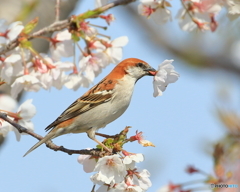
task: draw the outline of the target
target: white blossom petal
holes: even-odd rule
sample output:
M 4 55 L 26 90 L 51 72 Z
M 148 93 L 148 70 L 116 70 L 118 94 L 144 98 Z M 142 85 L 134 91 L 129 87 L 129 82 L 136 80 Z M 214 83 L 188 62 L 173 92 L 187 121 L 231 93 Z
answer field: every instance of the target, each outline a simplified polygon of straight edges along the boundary
M 165 60 L 164 62 L 159 65 L 157 74 L 154 77 L 153 85 L 154 89 L 153 97 L 161 96 L 163 91 L 165 91 L 165 90 L 169 83 L 173 83 L 177 81 L 180 75 L 175 71 L 173 66 L 172 64 L 173 60 Z
M 83 170 L 87 173 L 93 172 L 94 168 L 95 168 L 96 164 L 97 163 L 95 158 L 91 158 L 91 156 L 89 155 L 79 155 L 78 159 L 77 159 L 79 163 L 83 165 Z
M 8 33 L 7 35 L 9 42 L 15 40 L 19 34 L 20 34 L 24 27 L 22 24 L 22 22 L 18 21 L 16 21 L 9 25 L 8 29 Z
M 35 92 L 39 90 L 41 85 L 40 81 L 34 76 L 30 75 L 24 75 L 22 76 L 17 78 L 11 86 L 11 94 L 13 98 L 16 98 L 20 92 L 24 89 L 27 91 L 35 91 Z
M 50 50 L 52 57 L 55 61 L 59 61 L 61 58 L 62 57 L 69 57 L 73 56 L 74 52 L 73 46 L 73 42 L 71 38 L 71 33 L 68 32 L 68 30 L 62 30 L 64 31 L 56 32 L 52 36 L 56 43 L 50 43 Z
M 20 117 L 27 121 L 31 120 L 32 118 L 36 113 L 36 108 L 32 103 L 32 99 L 29 99 L 27 100 L 19 106 L 18 111 L 17 111 Z
M 129 41 L 128 37 L 126 36 L 122 36 L 120 37 L 119 37 L 113 40 L 111 44 L 112 44 L 113 47 L 121 47 L 126 46 Z
M 11 126 L 8 122 L 1 120 L 0 121 L 0 134 L 4 137 L 6 137 L 8 133 L 14 129 L 16 128 L 13 128 L 13 126 Z
M 116 183 L 122 182 L 126 173 L 126 168 L 122 161 L 118 156 L 119 155 L 115 155 L 111 156 L 106 156 L 99 159 L 95 168 L 94 171 L 98 172 L 98 180 L 103 182 L 107 184 Z
M 8 111 L 13 111 L 17 106 L 17 101 L 10 96 L 6 94 L 0 94 L 0 109 Z

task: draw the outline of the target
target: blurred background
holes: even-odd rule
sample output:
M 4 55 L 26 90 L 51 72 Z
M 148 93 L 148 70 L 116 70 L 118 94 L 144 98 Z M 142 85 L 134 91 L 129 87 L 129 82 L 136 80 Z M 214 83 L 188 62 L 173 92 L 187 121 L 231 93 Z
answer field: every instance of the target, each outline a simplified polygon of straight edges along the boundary
M 240 150 L 239 89 L 240 61 L 239 20 L 230 21 L 224 12 L 218 16 L 219 27 L 214 33 L 197 31 L 190 33 L 181 30 L 175 17 L 181 6 L 180 1 L 171 1 L 172 21 L 164 25 L 160 25 L 139 15 L 137 9 L 138 1 L 125 6 L 117 6 L 106 13 L 113 13 L 116 19 L 103 33 L 114 39 L 121 36 L 128 36 L 129 42 L 123 50 L 123 59 L 134 57 L 145 61 L 155 68 L 165 59 L 174 59 L 175 70 L 180 73 L 180 79 L 175 83 L 168 86 L 162 97 L 153 98 L 152 77 L 147 77 L 142 79 L 137 83 L 130 107 L 122 116 L 104 129 L 100 129 L 99 133 L 112 134 L 118 133 L 126 126 L 132 126 L 128 136 L 134 135 L 136 130 L 143 131 L 146 139 L 154 143 L 156 147 L 149 147 L 145 148 L 136 143 L 126 144 L 125 149 L 130 152 L 145 154 L 145 161 L 139 164 L 139 167 L 149 170 L 151 174 L 152 187 L 148 190 L 155 192 L 170 182 L 176 184 L 199 180 L 197 185 L 186 186 L 186 190 L 201 187 L 208 189 L 204 182 L 211 175 L 217 178 L 223 178 L 223 183 L 231 183 L 240 185 Z M 78 155 L 68 155 L 64 153 L 51 151 L 43 145 L 26 157 L 21 157 L 37 140 L 29 136 L 23 136 L 20 142 L 16 141 L 14 133 L 10 133 L 6 138 L 1 137 L 0 154 L 0 191 L 7 192 L 19 191 L 30 192 L 64 192 L 91 191 L 92 185 L 90 178 L 91 174 L 86 174 L 77 160 Z M 88 88 L 81 88 L 76 91 L 65 88 L 59 91 L 53 88 L 49 91 L 42 90 L 36 93 L 23 93 L 19 100 L 19 104 L 28 99 L 33 99 L 33 103 L 37 109 L 37 113 L 33 120 L 37 134 L 46 135 L 44 128 L 54 120 L 75 100 L 88 90 Z M 39 29 L 53 22 L 55 1 L 39 0 L 6 1 L 0 0 L 0 18 L 4 18 L 11 22 L 15 20 L 21 20 L 25 23 L 39 15 Z M 95 148 L 95 143 L 84 134 L 70 134 L 54 139 L 54 143 L 72 149 Z M 94 1 L 65 0 L 61 2 L 60 19 L 65 19 L 70 15 L 79 14 L 94 8 Z M 208 174 L 186 174 L 186 168 L 189 164 L 203 171 Z M 95 79 L 94 83 L 98 82 L 112 70 L 115 65 L 110 65 Z M 34 41 L 36 49 L 40 52 L 48 52 L 47 44 Z M 93 18 L 90 23 L 105 26 L 104 22 Z M 227 191 L 240 191 L 240 187 L 236 189 L 227 189 Z M 8 92 L 8 88 L 4 88 L 4 92 Z

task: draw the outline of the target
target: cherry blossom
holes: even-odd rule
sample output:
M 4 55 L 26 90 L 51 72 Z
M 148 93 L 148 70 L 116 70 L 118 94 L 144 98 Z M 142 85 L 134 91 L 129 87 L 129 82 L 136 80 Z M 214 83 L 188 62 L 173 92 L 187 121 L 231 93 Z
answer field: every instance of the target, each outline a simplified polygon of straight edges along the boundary
M 152 15 L 152 17 L 155 23 L 160 25 L 172 20 L 171 13 L 171 11 L 165 8 L 158 8 Z
M 151 4 L 147 4 L 145 3 L 144 5 L 143 2 L 141 2 L 142 4 L 139 4 L 138 7 L 138 13 L 142 15 L 147 17 L 148 19 L 155 11 L 156 10 L 151 7 Z
M 105 181 L 109 182 L 108 181 L 108 178 L 105 176 L 101 174 L 97 173 L 95 174 L 90 177 L 91 181 L 95 184 L 101 185 L 105 185 Z
M 17 101 L 8 95 L 4 94 L 0 94 L 0 112 L 2 112 L 7 113 L 4 111 L 13 111 L 17 106 Z M 13 127 L 7 122 L 1 119 L 0 120 L 0 133 L 3 137 L 7 137 L 6 136 L 8 133 L 9 132 L 13 130 Z M 12 119 L 13 121 L 13 118 Z
M 193 13 L 199 13 L 197 12 L 201 13 L 206 14 L 204 13 L 208 14 L 210 13 L 213 14 L 217 14 L 221 11 L 222 7 L 221 2 L 220 4 L 219 0 L 191 0 L 189 1 L 191 4 L 191 11 L 195 12 Z
M 71 33 L 68 32 L 68 30 L 64 30 L 60 32 L 54 32 L 51 39 L 50 44 L 50 50 L 53 60 L 58 61 L 62 58 L 60 57 L 69 57 L 73 56 L 74 51 L 73 46 L 73 42 L 71 38 Z
M 17 78 L 15 80 L 11 86 L 11 96 L 14 98 L 16 98 L 18 95 L 23 89 L 27 91 L 32 91 L 36 92 L 40 90 L 41 86 L 41 84 L 39 80 L 35 76 L 28 74 L 29 75 L 24 75 Z
M 19 106 L 18 110 L 17 111 L 18 114 L 21 119 L 20 118 L 19 123 L 20 125 L 22 121 L 28 121 L 32 119 L 32 118 L 36 113 L 36 108 L 32 103 L 32 99 L 29 99 L 27 100 Z
M 167 6 L 171 6 L 170 5 L 167 1 L 157 0 L 140 0 L 141 4 L 138 5 L 138 10 L 139 14 L 143 15 L 149 18 L 153 18 L 154 21 L 158 24 L 163 24 L 171 20 L 171 11 L 166 8 Z
M 178 22 L 181 29 L 185 31 L 190 31 L 188 32 L 192 31 L 197 28 L 197 27 L 196 23 L 192 20 L 191 16 L 187 14 L 187 10 L 186 12 L 185 8 L 183 8 L 179 10 L 176 16 L 176 18 L 179 18 L 179 22 Z M 201 20 L 199 19 L 197 20 L 195 17 L 195 21 L 197 21 L 200 23 L 206 24 L 206 21 L 202 19 Z
M 22 72 L 23 72 L 23 67 L 21 61 L 21 56 L 17 54 L 13 54 L 7 57 L 6 57 L 2 65 L 1 70 L 1 78 L 3 78 L 5 82 L 9 83 L 10 84 L 12 80 L 12 77 L 17 76 Z
M 11 41 L 15 40 L 19 34 L 20 34 L 24 27 L 25 26 L 23 26 L 21 21 L 15 21 L 17 22 L 12 22 L 14 23 L 10 24 L 7 30 L 7 40 L 8 38 L 7 44 Z
M 34 125 L 31 121 L 31 120 L 36 113 L 36 108 L 32 103 L 32 99 L 29 99 L 20 105 L 17 111 L 18 116 L 17 120 L 15 117 L 15 121 L 19 124 L 31 131 L 35 130 L 34 129 Z M 19 141 L 21 135 L 15 128 L 13 129 L 16 135 L 17 140 Z M 22 134 L 24 134 L 23 132 Z
M 123 162 L 125 165 L 128 171 L 128 169 L 134 169 L 135 167 L 135 163 L 138 163 L 143 161 L 144 159 L 144 158 L 143 154 L 139 154 L 129 153 L 127 151 L 123 150 L 122 152 L 125 156 L 123 160 Z
M 215 20 L 215 16 L 221 11 L 222 7 L 217 0 L 206 0 L 202 1 L 198 0 L 190 0 L 185 2 L 187 2 L 183 8 L 179 10 L 177 16 L 175 17 L 179 19 L 179 26 L 185 31 L 192 31 L 195 29 L 199 29 L 203 31 L 211 29 L 211 31 L 215 31 L 218 25 L 217 21 Z
M 85 73 L 85 77 L 87 77 L 92 83 L 94 79 L 94 78 L 98 76 L 101 72 L 103 70 L 101 69 L 105 67 L 109 64 L 106 60 L 106 58 L 104 54 L 102 53 L 93 53 L 92 55 L 84 56 L 80 59 L 79 66 L 80 71 Z
M 223 1 L 224 6 L 227 8 L 228 12 L 228 17 L 232 20 L 233 20 L 239 17 L 240 15 L 240 4 L 238 0 L 227 0 Z
M 66 78 L 65 72 L 72 70 L 74 66 L 74 64 L 69 62 L 65 62 L 57 61 L 59 62 L 54 62 L 51 58 L 44 54 L 40 54 L 41 59 L 38 56 L 34 58 L 32 63 L 33 67 L 37 70 L 31 72 L 31 76 L 32 75 L 38 78 L 41 83 L 41 86 L 45 89 L 47 90 L 51 88 L 52 86 L 60 90 L 65 83 L 67 81 Z
M 129 41 L 127 36 L 122 36 L 117 38 L 112 41 L 108 40 L 105 41 L 107 42 L 103 44 L 108 48 L 104 51 L 108 56 L 109 58 L 109 63 L 117 64 L 122 58 L 122 47 L 126 45 L 128 42 Z
M 86 56 L 88 57 L 83 56 L 82 59 L 80 59 L 79 65 L 80 71 L 84 72 L 86 77 L 92 82 L 93 82 L 94 78 L 100 74 L 102 70 L 101 65 L 100 67 L 101 61 L 101 60 L 95 57 L 93 57 L 90 55 Z
M 103 15 L 98 16 L 103 19 L 107 22 L 108 25 L 111 25 L 109 24 L 115 20 L 115 18 L 113 14 L 109 14 L 105 16 Z
M 156 75 L 155 74 L 153 84 L 154 90 L 153 97 L 161 96 L 162 94 L 165 90 L 169 83 L 173 83 L 177 81 L 180 76 L 174 69 L 174 67 L 172 64 L 173 60 L 164 60 L 159 66 L 157 71 L 158 71 Z
M 119 155 L 115 155 L 111 156 L 106 156 L 102 158 L 99 159 L 95 168 L 94 171 L 98 172 L 97 175 L 97 181 L 99 181 L 103 182 L 107 184 L 116 183 L 122 182 L 126 174 L 126 170 L 125 166 L 122 161 L 118 156 Z
M 17 113 L 14 113 L 6 110 L 2 111 L 7 114 L 11 120 L 12 120 L 21 125 L 29 130 L 33 131 L 34 130 L 34 126 L 32 122 L 31 121 L 32 117 L 36 114 L 36 107 L 32 104 L 32 100 L 30 99 L 28 100 L 27 100 L 18 107 Z M 5 121 L 1 120 L 0 123 L 0 133 L 4 136 L 6 136 L 9 131 L 14 131 L 16 136 L 17 141 L 20 141 L 21 134 L 17 131 L 18 130 Z M 0 112 L 2 109 L 1 107 Z M 23 132 L 22 134 L 24 134 Z
M 93 172 L 95 167 L 97 163 L 95 158 L 93 158 L 89 155 L 80 155 L 77 160 L 78 160 L 79 163 L 83 165 L 83 170 L 87 173 Z
M 129 177 L 126 179 L 127 180 L 120 183 L 115 186 L 115 192 L 143 192 L 143 190 L 140 186 L 136 185 L 134 185 L 132 179 L 130 179 Z
M 84 38 L 89 41 L 98 34 L 98 32 L 96 28 L 89 26 L 89 22 L 82 21 L 79 25 L 80 25 L 80 29 L 85 35 L 85 37 Z
M 107 185 L 102 185 L 95 191 L 98 192 L 115 192 L 117 191 L 113 188 L 109 188 L 109 186 Z
M 48 67 L 45 62 L 41 61 L 43 60 L 37 56 L 33 58 L 32 61 L 33 66 L 35 69 L 37 71 L 43 74 L 44 72 L 45 74 L 48 70 Z M 46 56 L 41 54 L 39 54 L 44 57 Z
M 123 159 L 123 163 L 126 164 L 132 164 L 130 163 L 134 162 L 138 163 L 143 161 L 144 159 L 144 158 L 143 154 L 138 153 L 140 154 L 131 154 L 125 151 L 123 151 L 123 154 L 127 156 Z
M 0 120 L 0 135 L 3 135 L 1 136 L 6 137 L 10 131 L 13 131 L 13 127 L 7 122 L 1 119 Z M 14 118 L 9 118 L 12 119 Z
M 108 191 L 112 192 L 121 191 L 136 191 L 142 192 L 147 190 L 152 184 L 149 178 L 151 174 L 145 169 L 138 170 L 135 165 L 135 163 L 143 162 L 144 158 L 142 154 L 138 154 L 132 153 L 122 150 L 122 155 L 117 154 L 110 156 L 106 156 L 101 158 L 99 157 L 93 157 L 89 155 L 80 155 L 78 158 L 78 162 L 83 165 L 84 171 L 88 173 L 91 172 L 97 172 L 90 177 L 91 181 L 96 184 L 101 186 L 95 191 L 99 192 L 103 192 Z M 134 138 L 130 139 L 132 142 L 136 137 Z
M 136 135 L 132 136 L 131 136 L 129 140 L 132 141 L 138 141 L 138 143 L 145 147 L 151 146 L 154 147 L 156 146 L 151 142 L 147 140 L 145 140 L 142 134 L 144 133 L 142 132 L 136 132 Z
M 88 43 L 88 47 L 90 50 L 94 50 L 95 49 L 99 52 L 101 52 L 105 50 L 106 48 L 99 40 L 95 40 L 93 41 L 89 41 Z
M 65 77 L 65 73 L 64 72 L 72 70 L 74 65 L 72 64 L 74 63 L 66 62 L 59 62 L 61 61 L 54 63 L 51 65 L 55 66 L 50 70 L 48 72 L 52 77 L 52 86 L 57 87 L 55 88 L 61 89 L 63 85 L 64 85 L 66 81 Z
M 136 169 L 137 170 L 134 170 L 132 177 L 133 177 L 132 180 L 133 178 L 133 183 L 137 186 L 138 186 L 145 191 L 150 187 L 152 186 L 152 184 L 149 178 L 150 176 L 150 174 L 148 170 L 144 169 L 140 171 Z
M 6 43 L 6 37 L 5 39 L 6 33 L 5 35 L 8 25 L 7 27 L 6 20 L 4 19 L 0 19 L 0 51 Z
M 12 23 L 8 26 L 6 25 L 6 21 L 1 19 L 0 24 L 0 45 L 3 44 L 1 45 L 7 44 L 12 41 L 16 39 L 23 29 L 25 27 L 22 24 L 22 22 L 18 21 Z
M 17 106 L 17 101 L 10 96 L 6 94 L 0 94 L 0 110 L 11 111 L 13 111 Z
M 89 84 L 92 82 L 81 73 L 72 73 L 68 75 L 67 74 L 64 85 L 69 89 L 73 89 L 75 91 L 79 89 L 79 87 L 89 87 Z
M 61 90 L 65 84 L 67 80 L 66 78 L 66 74 L 64 73 L 60 73 L 60 76 L 59 74 L 58 79 L 54 79 L 52 82 L 52 86 L 59 90 Z

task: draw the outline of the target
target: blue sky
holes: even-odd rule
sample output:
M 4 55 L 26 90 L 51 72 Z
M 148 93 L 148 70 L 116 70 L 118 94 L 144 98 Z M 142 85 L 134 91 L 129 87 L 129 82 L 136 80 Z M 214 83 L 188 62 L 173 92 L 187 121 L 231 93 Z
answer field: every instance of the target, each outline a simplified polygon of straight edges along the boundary
M 128 22 L 123 13 L 125 9 L 121 8 L 116 8 L 113 12 L 117 20 L 109 28 L 106 32 L 107 35 L 111 35 L 112 39 L 126 35 L 129 37 L 129 43 L 124 49 L 123 59 L 133 57 L 141 59 L 147 62 L 152 66 L 156 68 L 164 59 L 174 59 L 173 65 L 180 74 L 180 78 L 175 84 L 170 84 L 162 96 L 153 98 L 152 77 L 145 77 L 137 82 L 131 104 L 126 112 L 118 119 L 98 132 L 109 134 L 115 134 L 119 132 L 126 126 L 133 126 L 128 135 L 133 135 L 136 130 L 143 131 L 146 138 L 154 143 L 156 147 L 152 147 L 144 148 L 136 143 L 126 144 L 125 150 L 136 153 L 143 153 L 145 156 L 145 161 L 139 164 L 139 167 L 148 169 L 152 175 L 151 178 L 153 185 L 149 190 L 155 192 L 157 189 L 171 181 L 176 183 L 204 177 L 198 176 L 189 176 L 183 171 L 187 165 L 194 165 L 207 172 L 213 172 L 213 162 L 211 156 L 205 152 L 207 148 L 211 152 L 211 144 L 221 138 L 225 132 L 221 124 L 216 117 L 215 110 L 216 90 L 223 76 L 220 72 L 213 74 L 211 72 L 194 70 L 187 67 L 173 55 L 166 54 L 163 50 L 158 49 L 154 46 L 146 46 L 145 41 L 148 41 L 150 37 L 132 24 Z M 0 152 L 0 170 L 1 191 L 8 192 L 18 191 L 31 192 L 64 192 L 68 191 L 75 192 L 91 190 L 92 184 L 89 178 L 91 174 L 86 174 L 77 160 L 78 155 L 68 155 L 64 153 L 51 151 L 43 145 L 26 157 L 22 157 L 25 152 L 34 144 L 37 140 L 29 136 L 23 136 L 20 142 L 17 142 L 12 132 L 8 137 L 3 149 Z M 48 91 L 41 90 L 39 93 L 27 93 L 22 100 L 30 99 L 29 98 L 33 99 L 33 103 L 37 108 L 37 113 L 33 120 L 36 132 L 42 135 L 46 135 L 44 128 L 54 120 L 75 100 L 89 89 L 81 88 L 77 91 L 65 89 L 59 91 L 55 89 Z M 71 149 L 83 149 L 89 147 L 95 147 L 96 144 L 84 133 L 75 135 L 71 134 L 59 137 L 54 140 L 56 144 L 64 146 Z M 95 84 L 110 72 L 114 65 L 109 65 L 95 80 Z M 85 2 L 76 9 L 75 13 L 79 13 L 87 9 L 93 7 Z M 188 34 L 178 29 L 176 21 L 171 23 L 179 36 Z M 212 49 L 209 44 L 208 50 Z

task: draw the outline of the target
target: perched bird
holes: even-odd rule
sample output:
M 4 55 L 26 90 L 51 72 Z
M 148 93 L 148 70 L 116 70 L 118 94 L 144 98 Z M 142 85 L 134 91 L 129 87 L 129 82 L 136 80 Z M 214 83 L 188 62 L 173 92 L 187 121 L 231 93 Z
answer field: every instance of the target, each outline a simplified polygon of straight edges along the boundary
M 47 131 L 51 130 L 46 136 L 26 152 L 25 156 L 32 151 L 41 145 L 49 140 L 64 134 L 73 133 L 79 133 L 86 132 L 89 138 L 93 140 L 103 147 L 105 150 L 110 151 L 105 145 L 98 141 L 95 137 L 95 132 L 100 128 L 104 127 L 122 115 L 128 107 L 131 99 L 135 83 L 144 76 L 154 76 L 157 71 L 144 61 L 134 58 L 130 58 L 124 60 L 117 65 L 107 76 L 96 85 L 89 90 L 82 96 L 73 103 L 53 122 L 48 126 L 44 129 Z

